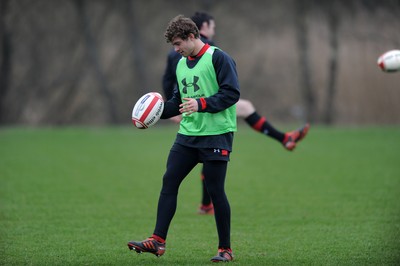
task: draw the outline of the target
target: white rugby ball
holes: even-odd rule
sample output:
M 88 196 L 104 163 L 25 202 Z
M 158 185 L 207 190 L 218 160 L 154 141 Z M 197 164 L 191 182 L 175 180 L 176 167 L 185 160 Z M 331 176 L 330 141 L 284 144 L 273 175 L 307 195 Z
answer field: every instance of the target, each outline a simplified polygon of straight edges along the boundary
M 133 109 L 132 114 L 132 122 L 137 128 L 141 129 L 145 129 L 152 126 L 157 123 L 160 118 L 164 108 L 164 102 L 162 97 L 160 93 L 154 92 L 149 92 L 142 96 L 136 103 Z
M 381 69 L 385 72 L 393 72 L 400 71 L 400 50 L 392 50 L 383 54 L 378 58 L 377 63 Z

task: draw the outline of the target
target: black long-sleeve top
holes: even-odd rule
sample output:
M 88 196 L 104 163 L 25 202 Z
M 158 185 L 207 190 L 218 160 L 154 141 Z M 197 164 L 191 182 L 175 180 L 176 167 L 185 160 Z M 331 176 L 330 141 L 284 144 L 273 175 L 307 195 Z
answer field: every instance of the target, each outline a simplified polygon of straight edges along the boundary
M 216 113 L 228 108 L 237 102 L 240 97 L 239 85 L 235 62 L 231 57 L 220 49 L 216 49 L 213 54 L 212 61 L 214 67 L 219 88 L 218 93 L 206 98 L 196 99 L 199 107 L 198 112 L 203 112 Z M 178 133 L 176 142 L 187 146 L 201 148 L 216 148 L 225 149 L 230 151 L 232 150 L 233 132 L 214 136 L 204 136 L 200 137 L 186 136 Z M 180 114 L 179 109 L 179 105 L 182 103 L 180 93 L 176 85 L 176 74 L 175 77 L 175 83 L 171 98 L 165 102 L 164 109 L 161 119 L 166 119 Z M 185 58 L 188 67 L 193 68 L 201 58 L 201 56 L 193 58 Z M 178 53 L 179 59 L 182 57 Z

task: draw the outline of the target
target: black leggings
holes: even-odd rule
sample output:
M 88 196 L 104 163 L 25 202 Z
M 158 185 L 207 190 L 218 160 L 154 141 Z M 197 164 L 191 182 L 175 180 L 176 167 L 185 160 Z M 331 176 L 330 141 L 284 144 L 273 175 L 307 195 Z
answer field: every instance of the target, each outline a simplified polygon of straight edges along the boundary
M 167 168 L 163 178 L 163 184 L 159 198 L 157 214 L 157 220 L 154 234 L 166 239 L 171 221 L 175 213 L 177 205 L 177 198 L 179 187 L 182 181 L 199 162 L 199 157 L 195 149 L 189 149 L 186 153 L 171 150 L 167 162 Z M 208 191 L 211 197 L 214 207 L 216 224 L 219 238 L 219 247 L 230 248 L 230 231 L 231 215 L 230 206 L 224 190 L 224 186 L 227 168 L 227 161 L 216 160 L 206 161 L 203 162 L 203 171 Z

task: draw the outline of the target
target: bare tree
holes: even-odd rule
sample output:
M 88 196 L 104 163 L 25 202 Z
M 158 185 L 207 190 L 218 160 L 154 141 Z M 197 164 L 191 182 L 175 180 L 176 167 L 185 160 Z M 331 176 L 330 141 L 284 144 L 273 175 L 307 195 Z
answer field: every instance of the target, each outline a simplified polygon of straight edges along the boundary
M 10 33 L 6 27 L 5 18 L 7 13 L 7 9 L 9 2 L 8 0 L 2 0 L 0 3 L 0 38 L 1 42 L 0 51 L 1 54 L 0 59 L 0 115 L 0 122 L 3 122 L 5 116 L 4 99 L 7 93 L 9 87 L 9 83 L 11 68 L 11 61 L 12 63 L 11 56 L 12 52 L 11 39 Z
M 86 5 L 87 1 L 81 0 L 75 0 L 75 4 L 78 11 L 78 15 L 85 40 L 85 44 L 88 55 L 89 62 L 91 63 L 94 68 L 95 72 L 96 78 L 99 84 L 100 93 L 106 100 L 108 104 L 108 108 L 110 116 L 110 120 L 109 122 L 113 124 L 117 123 L 117 115 L 116 108 L 111 90 L 109 87 L 107 79 L 101 67 L 99 60 L 99 55 L 97 46 L 94 38 L 90 29 L 89 23 L 89 19 L 86 10 Z
M 313 87 L 311 77 L 311 67 L 309 51 L 310 47 L 308 38 L 307 15 L 307 11 L 309 8 L 309 1 L 295 1 L 296 5 L 295 12 L 296 12 L 296 16 L 295 20 L 297 37 L 297 43 L 299 58 L 299 69 L 301 69 L 299 85 L 304 99 L 306 111 L 306 120 L 311 122 L 315 122 L 317 113 L 316 110 L 315 97 L 313 93 Z
M 123 14 L 128 25 L 128 30 L 129 39 L 131 43 L 133 48 L 132 50 L 133 54 L 132 59 L 135 70 L 136 76 L 136 85 L 139 89 L 139 93 L 142 94 L 149 92 L 145 89 L 147 85 L 146 70 L 147 66 L 144 53 L 145 49 L 143 45 L 141 33 L 139 26 L 139 19 L 137 18 L 138 14 L 137 13 L 140 9 L 135 1 L 124 0 L 121 5 L 123 9 Z
M 337 88 L 336 83 L 337 85 L 338 61 L 338 54 L 339 48 L 338 33 L 339 21 L 336 2 L 330 0 L 325 6 L 326 13 L 328 21 L 329 42 L 330 52 L 330 56 L 328 64 L 328 77 L 327 92 L 325 102 L 325 109 L 323 113 L 323 117 L 322 121 L 326 124 L 332 124 L 334 115 L 334 105 L 336 92 Z

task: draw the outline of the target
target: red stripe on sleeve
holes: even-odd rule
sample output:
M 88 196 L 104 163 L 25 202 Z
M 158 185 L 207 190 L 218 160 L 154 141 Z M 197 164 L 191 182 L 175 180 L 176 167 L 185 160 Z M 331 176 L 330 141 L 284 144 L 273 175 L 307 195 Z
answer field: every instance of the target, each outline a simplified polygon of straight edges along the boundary
M 201 106 L 201 110 L 204 110 L 206 108 L 207 104 L 205 99 L 204 98 L 200 98 Z

